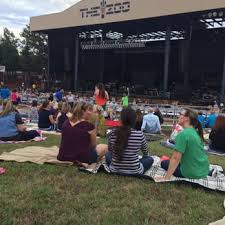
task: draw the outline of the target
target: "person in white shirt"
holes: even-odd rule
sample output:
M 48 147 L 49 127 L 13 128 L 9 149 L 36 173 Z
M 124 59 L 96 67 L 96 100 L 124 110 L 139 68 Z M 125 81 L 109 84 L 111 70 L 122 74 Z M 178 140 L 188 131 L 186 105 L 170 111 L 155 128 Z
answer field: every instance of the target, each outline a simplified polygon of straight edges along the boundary
M 74 96 L 70 91 L 67 96 L 67 101 L 70 105 L 72 109 L 74 105 Z

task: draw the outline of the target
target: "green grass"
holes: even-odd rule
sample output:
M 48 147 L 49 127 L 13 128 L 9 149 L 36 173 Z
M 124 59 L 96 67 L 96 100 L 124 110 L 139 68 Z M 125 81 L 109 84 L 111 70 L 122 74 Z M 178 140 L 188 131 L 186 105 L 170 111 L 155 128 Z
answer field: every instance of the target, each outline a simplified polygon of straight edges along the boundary
M 194 187 L 189 184 L 174 183 L 166 184 L 156 184 L 150 180 L 115 176 L 111 176 L 101 172 L 95 175 L 88 174 L 78 171 L 76 167 L 70 166 L 38 165 L 27 163 L 1 162 L 0 166 L 7 168 L 7 173 L 0 176 L 0 225 L 91 225 L 95 224 L 114 225 L 148 225 L 205 225 L 209 223 L 222 218 L 225 213 L 223 207 L 224 193 L 209 191 L 199 187 Z M 171 151 L 159 146 L 158 142 L 149 144 L 151 153 L 158 155 L 171 155 Z M 48 136 L 48 141 L 40 143 L 33 143 L 30 145 L 45 146 L 59 145 L 59 137 L 55 136 Z M 26 146 L 28 144 L 21 144 L 17 145 L 0 145 L 0 152 L 9 151 Z M 223 157 L 210 156 L 211 163 L 221 164 L 225 169 L 225 161 Z

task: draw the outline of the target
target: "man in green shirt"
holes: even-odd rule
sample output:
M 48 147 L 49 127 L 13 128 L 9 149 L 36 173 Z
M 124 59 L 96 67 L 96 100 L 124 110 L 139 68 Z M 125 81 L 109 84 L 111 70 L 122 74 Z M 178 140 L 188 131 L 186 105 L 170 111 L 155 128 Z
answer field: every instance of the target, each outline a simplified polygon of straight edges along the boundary
M 124 107 L 128 107 L 129 106 L 129 102 L 128 95 L 126 95 L 125 92 L 122 98 L 122 106 Z

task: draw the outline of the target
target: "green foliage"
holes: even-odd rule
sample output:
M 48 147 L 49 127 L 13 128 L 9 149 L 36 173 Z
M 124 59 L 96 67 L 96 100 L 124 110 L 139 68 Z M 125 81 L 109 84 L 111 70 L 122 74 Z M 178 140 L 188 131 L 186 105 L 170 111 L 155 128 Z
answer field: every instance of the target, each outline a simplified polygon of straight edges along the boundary
M 5 65 L 8 71 L 9 70 L 14 71 L 19 69 L 19 55 L 18 51 L 19 41 L 15 36 L 13 32 L 10 31 L 6 28 L 4 28 L 3 36 L 1 37 L 0 38 L 0 63 L 1 65 Z
M 28 72 L 37 72 L 41 73 L 43 69 L 47 67 L 48 51 L 48 42 L 47 35 L 38 33 L 34 33 L 30 31 L 30 27 L 27 25 L 23 30 L 20 35 L 21 39 L 16 38 L 14 33 L 6 28 L 4 30 L 2 37 L 0 37 L 0 65 L 5 65 L 7 71 L 15 71 L 20 70 Z
M 22 70 L 25 71 L 41 72 L 43 68 L 47 68 L 48 48 L 48 42 L 47 35 L 38 33 L 34 33 L 30 31 L 30 27 L 27 25 L 23 30 L 21 34 L 21 39 L 22 37 L 21 44 L 21 60 Z

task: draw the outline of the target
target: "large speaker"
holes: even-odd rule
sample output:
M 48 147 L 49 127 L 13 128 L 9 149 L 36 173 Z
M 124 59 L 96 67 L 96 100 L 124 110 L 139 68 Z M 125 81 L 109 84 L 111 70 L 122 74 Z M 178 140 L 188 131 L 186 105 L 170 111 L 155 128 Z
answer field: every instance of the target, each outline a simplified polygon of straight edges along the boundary
M 70 55 L 70 53 L 69 48 L 64 48 L 64 71 L 67 72 L 71 71 Z

